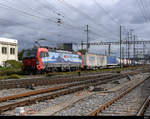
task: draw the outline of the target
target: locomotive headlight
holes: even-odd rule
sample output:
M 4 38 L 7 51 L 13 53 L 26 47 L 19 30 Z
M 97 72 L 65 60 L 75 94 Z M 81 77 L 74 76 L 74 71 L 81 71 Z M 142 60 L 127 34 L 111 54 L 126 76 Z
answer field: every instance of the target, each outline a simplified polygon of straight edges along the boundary
M 39 61 L 37 59 L 36 62 L 37 66 L 39 63 Z

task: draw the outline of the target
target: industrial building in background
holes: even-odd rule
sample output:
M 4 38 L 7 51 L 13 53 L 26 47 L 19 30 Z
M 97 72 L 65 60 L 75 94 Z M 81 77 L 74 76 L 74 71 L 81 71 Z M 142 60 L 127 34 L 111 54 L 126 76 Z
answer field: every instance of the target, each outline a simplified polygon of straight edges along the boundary
M 73 51 L 73 44 L 71 43 L 64 43 L 62 44 L 57 44 L 57 46 L 60 50 L 61 49 L 68 51 Z
M 5 62 L 8 60 L 16 60 L 17 62 L 18 58 L 18 41 L 14 39 L 2 38 L 0 38 L 0 66 L 5 66 Z

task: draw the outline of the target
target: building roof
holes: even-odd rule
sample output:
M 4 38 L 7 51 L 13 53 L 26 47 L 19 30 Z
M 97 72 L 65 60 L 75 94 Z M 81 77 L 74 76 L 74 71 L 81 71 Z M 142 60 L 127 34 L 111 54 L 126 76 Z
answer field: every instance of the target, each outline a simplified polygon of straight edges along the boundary
M 9 43 L 18 44 L 18 41 L 14 39 L 12 39 L 4 38 L 0 37 L 0 42 L 4 42 Z

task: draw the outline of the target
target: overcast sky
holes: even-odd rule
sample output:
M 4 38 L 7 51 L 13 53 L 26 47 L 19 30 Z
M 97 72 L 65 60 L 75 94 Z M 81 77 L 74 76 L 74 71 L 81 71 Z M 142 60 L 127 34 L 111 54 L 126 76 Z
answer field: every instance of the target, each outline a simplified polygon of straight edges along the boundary
M 13 38 L 19 40 L 19 49 L 26 48 L 31 48 L 33 45 L 35 40 L 46 37 L 47 41 L 42 41 L 41 44 L 54 46 L 58 43 L 70 42 L 75 43 L 81 43 L 81 41 L 86 42 L 86 32 L 85 32 L 87 23 L 89 26 L 89 42 L 106 41 L 119 41 L 119 28 L 122 24 L 123 28 L 122 36 L 124 40 L 127 36 L 128 29 L 134 29 L 134 34 L 138 36 L 139 39 L 149 40 L 149 30 L 150 24 L 149 26 L 150 14 L 149 12 L 150 8 L 150 0 L 0 0 L 0 37 Z M 100 52 L 104 52 L 107 46 L 91 46 L 90 51 Z M 112 51 L 116 52 L 120 46 L 112 46 Z M 61 19 L 61 24 L 57 23 L 58 19 Z M 80 48 L 80 46 L 77 47 Z

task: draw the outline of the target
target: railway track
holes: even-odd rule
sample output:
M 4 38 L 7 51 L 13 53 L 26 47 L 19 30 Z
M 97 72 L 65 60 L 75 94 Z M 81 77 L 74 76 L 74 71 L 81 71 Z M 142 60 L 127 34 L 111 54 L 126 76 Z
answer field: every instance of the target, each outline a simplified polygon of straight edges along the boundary
M 149 104 L 146 110 L 145 111 L 144 115 L 141 116 L 150 116 L 150 104 Z M 150 102 L 150 100 L 148 101 Z
M 16 99 L 22 97 L 26 97 L 27 96 L 40 94 L 44 93 L 51 92 L 64 89 L 67 88 L 75 86 L 77 86 L 90 83 L 95 83 L 101 81 L 105 81 L 106 78 L 109 82 L 109 79 L 113 78 L 117 78 L 115 79 L 119 78 L 123 77 L 121 78 L 127 77 L 125 75 L 120 77 L 121 76 L 115 75 L 112 76 L 105 76 L 100 78 L 92 79 L 85 80 L 81 81 L 83 80 L 80 81 L 67 84 L 61 85 L 63 86 L 58 86 L 54 88 L 43 89 L 35 91 L 32 91 L 25 93 L 12 96 L 8 96 L 3 98 L 0 98 L 0 102 L 1 102 L 9 100 Z
M 62 78 L 55 79 L 47 78 L 38 78 L 30 79 L 18 80 L 0 81 L 0 90 L 5 89 L 20 88 L 26 88 L 31 86 L 35 86 L 50 85 L 58 84 L 69 83 L 80 81 L 84 81 L 85 80 L 97 78 L 110 75 L 117 75 L 115 76 L 119 75 L 118 76 L 121 74 L 103 74 L 105 75 L 100 74 L 96 74 L 94 75 L 82 76 L 78 77 Z M 140 70 L 141 71 L 137 71 L 125 73 L 122 75 L 134 75 L 140 73 L 149 72 L 149 69 L 146 69 L 142 71 Z
M 150 95 L 145 101 L 143 105 L 140 109 L 136 116 L 150 116 Z
M 148 92 L 141 92 L 142 89 L 147 90 L 150 78 L 150 76 L 145 80 L 139 81 L 141 82 L 129 88 L 123 92 L 119 95 L 114 98 L 103 105 L 101 106 L 97 109 L 88 115 L 91 116 L 136 116 L 137 113 L 139 109 L 143 103 L 146 98 L 146 94 L 148 94 Z M 150 91 L 149 89 L 148 91 Z M 144 93 L 144 97 L 143 95 Z M 145 86 L 142 86 L 143 85 Z
M 129 75 L 134 75 L 142 72 L 138 71 L 137 71 L 135 72 L 126 73 L 119 75 L 121 74 L 117 74 L 111 75 L 113 74 L 107 75 L 102 75 L 104 76 L 98 75 L 97 75 L 89 77 L 82 77 L 75 79 L 65 79 L 54 83 L 60 83 L 64 82 L 64 85 L 53 88 L 38 90 L 16 95 L 9 96 L 0 98 L 0 114 L 8 110 L 11 110 L 19 106 L 23 106 L 35 104 L 35 103 L 50 99 L 55 99 L 53 98 L 68 94 L 74 93 L 78 91 L 84 90 L 85 89 L 90 87 L 88 86 L 95 86 L 103 84 L 108 82 L 111 81 L 117 80 L 128 76 Z M 143 72 L 147 72 L 147 70 L 143 71 L 141 71 Z M 67 82 L 67 81 L 71 84 L 66 84 Z
M 4 89 L 19 88 L 25 88 L 32 85 L 37 86 L 48 85 L 59 84 L 68 83 L 80 81 L 84 81 L 84 80 L 96 78 L 106 76 L 111 75 L 113 74 L 109 74 L 103 75 L 98 74 L 94 75 L 86 76 L 77 77 L 63 78 L 59 79 L 61 78 L 56 79 L 46 78 L 35 78 L 30 80 L 30 79 L 17 80 L 5 81 L 0 81 L 0 90 Z
M 19 106 L 22 106 L 34 104 L 34 103 L 39 102 L 50 99 L 52 99 L 56 97 L 64 95 L 69 94 L 89 88 L 89 86 L 95 86 L 100 85 L 106 83 L 110 81 L 118 80 L 118 79 L 126 77 L 126 75 L 115 75 L 111 76 L 107 76 L 94 79 L 90 79 L 83 81 L 78 82 L 70 84 L 67 84 L 63 86 L 47 89 L 40 90 L 36 91 L 29 92 L 22 94 L 16 95 L 0 98 L 0 113 L 1 113 L 8 110 L 13 109 Z

